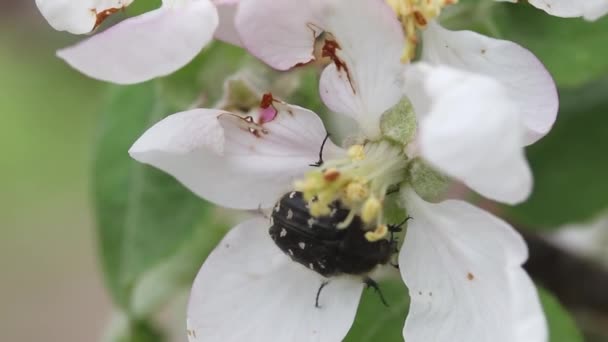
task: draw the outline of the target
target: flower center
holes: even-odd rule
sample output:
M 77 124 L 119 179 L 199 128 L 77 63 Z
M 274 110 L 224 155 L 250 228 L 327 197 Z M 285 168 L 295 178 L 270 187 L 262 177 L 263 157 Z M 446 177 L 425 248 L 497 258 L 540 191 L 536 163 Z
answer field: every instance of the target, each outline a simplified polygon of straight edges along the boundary
M 387 0 L 388 4 L 393 8 L 397 15 L 399 20 L 402 24 L 408 43 L 405 48 L 403 53 L 402 60 L 405 64 L 415 57 L 416 48 L 418 41 L 417 31 L 426 27 L 429 21 L 439 16 L 443 8 L 455 3 L 459 0 Z
M 360 217 L 368 231 L 365 236 L 370 241 L 376 241 L 385 237 L 388 231 L 383 215 L 383 205 L 387 192 L 391 186 L 395 186 L 405 180 L 406 170 L 408 161 L 402 147 L 383 140 L 375 142 L 371 142 L 351 146 L 345 158 L 331 160 L 324 162 L 323 168 L 311 171 L 301 180 L 295 182 L 295 189 L 302 192 L 304 200 L 307 201 L 310 213 L 314 217 L 331 215 L 332 203 L 339 201 L 343 207 L 350 210 L 349 214 L 346 219 L 338 224 L 339 229 L 348 227 L 356 215 Z

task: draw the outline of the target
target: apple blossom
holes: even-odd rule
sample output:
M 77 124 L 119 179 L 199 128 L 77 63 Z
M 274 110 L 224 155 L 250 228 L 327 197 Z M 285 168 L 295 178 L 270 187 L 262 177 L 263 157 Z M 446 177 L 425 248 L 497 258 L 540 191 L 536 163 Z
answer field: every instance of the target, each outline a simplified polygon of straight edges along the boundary
M 161 8 L 125 20 L 75 45 L 58 51 L 57 55 L 73 67 L 86 75 L 101 80 L 121 84 L 130 84 L 142 82 L 172 73 L 192 60 L 211 40 L 217 28 L 217 37 L 233 43 L 239 43 L 232 22 L 237 0 L 163 0 Z M 89 0 L 83 1 L 53 0 L 37 0 L 36 4 L 47 21 L 56 29 L 78 34 L 91 33 L 111 15 L 122 10 L 131 4 L 134 0 Z
M 391 8 L 376 0 L 323 2 L 317 8 L 298 1 L 300 17 L 290 17 L 291 26 L 279 16 L 273 23 L 300 37 L 289 44 L 256 27 L 275 43 L 262 50 L 263 57 L 284 68 L 310 60 L 313 32 L 319 28 L 328 34 L 323 49 L 333 63 L 325 69 L 321 78 L 321 96 L 331 108 L 355 120 L 360 128 L 351 145 L 341 148 L 328 141 L 323 151 L 324 161 L 321 168 L 312 168 L 326 132 L 321 121 L 313 112 L 266 97 L 259 108 L 244 116 L 215 109 L 195 109 L 170 116 L 149 129 L 129 150 L 132 157 L 170 173 L 197 194 L 220 205 L 240 209 L 272 208 L 282 195 L 295 189 L 301 191 L 309 206 L 312 218 L 327 215 L 330 203 L 343 203 L 352 213 L 338 227 L 348 225 L 348 220 L 362 219 L 370 241 L 386 237 L 387 220 L 381 209 L 389 191 L 399 190 L 400 203 L 411 219 L 399 256 L 401 274 L 410 291 L 411 305 L 404 329 L 406 341 L 547 341 L 546 325 L 534 286 L 521 267 L 528 254 L 523 240 L 507 223 L 463 201 L 426 202 L 417 194 L 412 165 L 422 162 L 489 197 L 511 203 L 522 201 L 530 192 L 532 180 L 523 152 L 527 130 L 520 109 L 505 84 L 485 75 L 451 67 L 421 63 L 403 67 L 399 59 L 406 40 Z M 189 340 L 248 340 L 341 341 L 352 324 L 363 283 L 359 275 L 343 275 L 327 278 L 293 261 L 274 244 L 266 231 L 272 223 L 260 216 L 240 224 L 229 233 L 203 265 L 192 290 L 188 316 Z M 400 116 L 405 124 L 401 132 L 382 123 Z M 320 307 L 315 307 L 315 294 L 326 281 Z M 255 10 L 244 1 L 238 11 Z M 404 90 L 414 106 L 405 105 Z M 359 26 L 364 19 L 371 25 L 364 30 Z M 241 33 L 245 46 L 252 36 Z

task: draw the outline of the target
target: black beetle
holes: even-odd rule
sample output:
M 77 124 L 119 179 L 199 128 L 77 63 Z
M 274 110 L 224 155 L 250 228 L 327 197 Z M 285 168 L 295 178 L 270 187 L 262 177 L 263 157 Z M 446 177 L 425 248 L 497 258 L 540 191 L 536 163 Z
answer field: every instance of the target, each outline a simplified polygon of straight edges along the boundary
M 360 275 L 365 283 L 379 292 L 382 300 L 386 304 L 375 281 L 367 276 L 379 265 L 388 263 L 397 249 L 392 233 L 400 231 L 400 225 L 390 225 L 391 239 L 381 239 L 377 241 L 371 242 L 365 237 L 366 230 L 360 217 L 355 216 L 347 227 L 340 229 L 336 226 L 345 220 L 350 210 L 345 208 L 337 201 L 330 205 L 331 215 L 316 217 L 310 215 L 309 210 L 301 192 L 294 191 L 284 195 L 275 206 L 272 213 L 269 234 L 279 248 L 297 262 L 327 278 L 343 274 Z M 318 290 L 316 304 L 317 308 L 319 293 L 328 282 L 324 282 Z

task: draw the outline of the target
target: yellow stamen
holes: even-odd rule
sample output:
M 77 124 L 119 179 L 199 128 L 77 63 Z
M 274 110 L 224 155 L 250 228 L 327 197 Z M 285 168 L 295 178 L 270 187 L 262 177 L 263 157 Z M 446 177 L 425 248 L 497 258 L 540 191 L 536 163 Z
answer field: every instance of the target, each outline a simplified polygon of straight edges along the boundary
M 325 170 L 323 173 L 324 179 L 328 182 L 332 182 L 336 180 L 340 177 L 340 173 L 337 169 L 333 168 L 332 168 Z
M 362 145 L 357 144 L 352 146 L 348 149 L 348 155 L 351 160 L 356 161 L 360 161 L 365 159 L 366 155 L 365 156 L 364 146 Z
M 382 224 L 382 225 L 377 226 L 375 230 L 366 232 L 365 237 L 368 241 L 373 242 L 378 241 L 384 238 L 388 233 L 388 229 L 386 225 Z
M 382 208 L 381 202 L 377 198 L 372 196 L 367 199 L 364 204 L 362 208 L 361 215 L 361 219 L 366 223 L 370 223 L 377 218 Z
M 345 192 L 345 196 L 344 200 L 350 204 L 360 203 L 369 196 L 369 187 L 362 182 L 358 181 L 353 181 L 346 186 Z
M 310 208 L 309 209 L 310 213 L 313 217 L 317 217 L 329 215 L 331 211 L 327 203 L 326 203 L 319 201 L 313 201 L 309 204 Z
M 418 30 L 425 28 L 429 22 L 439 16 L 443 8 L 455 3 L 459 0 L 386 0 L 388 4 L 392 7 L 402 25 L 407 40 L 402 57 L 402 62 L 407 63 L 414 57 L 418 40 Z
M 387 188 L 402 181 L 406 174 L 407 159 L 404 155 L 403 149 L 395 146 L 387 141 L 369 142 L 364 145 L 354 145 L 349 150 L 349 155 L 342 158 L 325 161 L 326 169 L 314 169 L 308 172 L 301 180 L 294 182 L 294 190 L 303 192 L 303 198 L 307 203 L 308 210 L 313 217 L 329 216 L 333 210 L 338 208 L 349 211 L 348 216 L 338 224 L 338 228 L 347 228 L 358 216 L 363 222 L 365 231 L 382 224 L 382 207 Z

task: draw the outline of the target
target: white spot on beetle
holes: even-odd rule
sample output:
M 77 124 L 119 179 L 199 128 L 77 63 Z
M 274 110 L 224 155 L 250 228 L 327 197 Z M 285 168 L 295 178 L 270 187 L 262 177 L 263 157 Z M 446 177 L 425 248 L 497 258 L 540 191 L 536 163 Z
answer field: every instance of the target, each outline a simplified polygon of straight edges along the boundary
M 279 204 L 278 202 L 274 208 L 275 212 L 279 212 L 280 210 L 280 203 Z
M 289 195 L 289 198 L 292 199 L 295 197 L 296 193 L 295 190 L 293 193 L 292 191 Z
M 304 242 L 299 242 L 298 245 L 300 248 L 301 249 L 305 249 L 306 245 Z
M 287 218 L 289 220 L 291 220 L 293 217 L 293 212 L 290 208 L 287 213 L 286 219 Z
M 314 227 L 313 226 L 316 222 L 316 220 L 315 219 L 311 217 L 311 218 L 308 219 L 307 223 L 309 227 L 310 228 Z
M 314 270 L 314 266 L 313 263 L 309 263 L 309 268 L 312 270 Z
M 283 228 L 280 233 L 280 237 L 282 238 L 286 236 L 287 235 L 287 231 Z
M 288 253 L 291 254 L 289 255 L 293 257 L 294 255 L 293 251 L 290 249 L 288 249 Z

